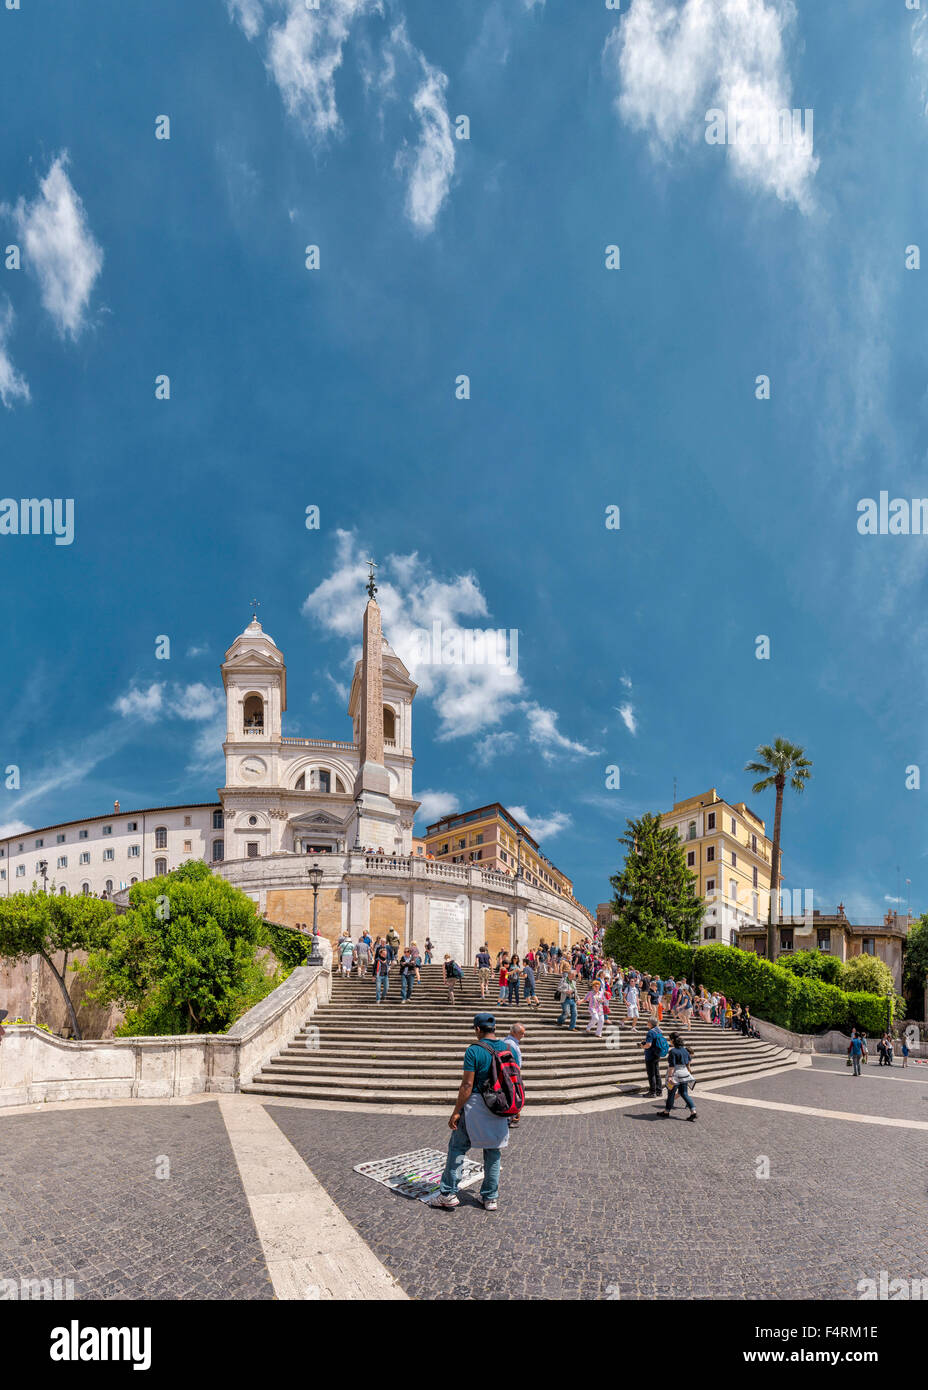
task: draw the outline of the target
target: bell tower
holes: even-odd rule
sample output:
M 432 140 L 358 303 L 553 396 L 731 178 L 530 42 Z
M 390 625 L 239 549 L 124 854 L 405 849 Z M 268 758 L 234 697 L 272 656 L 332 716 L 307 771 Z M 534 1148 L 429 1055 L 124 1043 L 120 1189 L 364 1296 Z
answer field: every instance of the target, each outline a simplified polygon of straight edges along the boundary
M 255 617 L 227 650 L 221 670 L 226 697 L 226 737 L 223 747 L 226 758 L 226 786 L 271 782 L 272 764 L 280 747 L 282 714 L 286 709 L 286 668 L 282 653 Z

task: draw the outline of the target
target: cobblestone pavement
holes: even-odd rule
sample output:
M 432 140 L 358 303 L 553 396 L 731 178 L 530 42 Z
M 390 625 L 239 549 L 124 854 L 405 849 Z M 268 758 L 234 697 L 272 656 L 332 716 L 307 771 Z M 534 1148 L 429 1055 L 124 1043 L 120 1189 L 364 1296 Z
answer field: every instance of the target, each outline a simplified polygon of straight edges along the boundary
M 762 1076 L 723 1086 L 723 1093 L 732 1096 L 781 1102 L 818 1108 L 928 1122 L 928 1068 L 879 1068 L 874 1060 L 863 1068 L 859 1079 L 838 1059 L 815 1059 L 812 1066 L 766 1078 Z
M 215 1102 L 189 1106 L 118 1106 L 2 1117 L 0 1130 L 0 1278 L 74 1280 L 74 1297 L 88 1299 L 270 1299 L 273 1292 L 222 1118 Z M 156 1161 L 166 1156 L 170 1163 L 170 1178 L 156 1178 Z
M 861 1277 L 928 1276 L 928 1207 L 925 1171 L 926 1134 L 712 1102 L 706 1097 L 697 1122 L 657 1119 L 653 1103 L 584 1116 L 526 1117 L 503 1156 L 500 1210 L 487 1214 L 468 1192 L 456 1211 L 438 1211 L 399 1197 L 352 1171 L 353 1164 L 447 1141 L 446 1119 L 323 1112 L 271 1104 L 267 1108 L 357 1230 L 412 1297 L 434 1299 L 513 1298 L 574 1298 L 855 1299 Z M 769 1179 L 756 1177 L 761 1158 L 769 1160 Z

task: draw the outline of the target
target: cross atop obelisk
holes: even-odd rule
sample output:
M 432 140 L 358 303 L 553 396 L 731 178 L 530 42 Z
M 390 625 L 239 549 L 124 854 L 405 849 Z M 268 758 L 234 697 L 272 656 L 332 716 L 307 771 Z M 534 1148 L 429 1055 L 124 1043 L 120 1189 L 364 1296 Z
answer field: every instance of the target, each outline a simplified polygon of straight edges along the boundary
M 374 579 L 374 571 L 377 566 L 373 559 L 368 559 L 369 571 L 369 578 L 367 588 L 370 599 L 374 599 L 377 589 Z

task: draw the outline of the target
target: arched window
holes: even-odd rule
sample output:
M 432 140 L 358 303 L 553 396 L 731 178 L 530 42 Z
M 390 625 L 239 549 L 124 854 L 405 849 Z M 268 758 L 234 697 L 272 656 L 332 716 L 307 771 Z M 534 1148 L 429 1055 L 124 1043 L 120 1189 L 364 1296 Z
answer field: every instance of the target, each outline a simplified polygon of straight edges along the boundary
M 390 706 L 383 706 L 383 735 L 386 740 L 395 741 L 396 721 L 395 711 Z
M 167 827 L 160 826 L 155 828 L 155 848 L 167 848 Z
M 59 890 L 59 896 L 63 896 L 67 895 L 67 890 L 66 886 L 61 886 Z
M 166 859 L 160 858 L 155 860 L 155 872 L 156 876 L 164 876 L 167 871 L 167 864 Z
M 89 882 L 84 882 L 81 886 L 81 892 L 85 895 L 89 895 L 91 890 Z
M 133 876 L 130 880 L 130 885 L 134 885 L 138 883 L 138 878 Z
M 105 889 L 107 893 L 112 893 L 113 889 L 113 881 L 108 879 L 105 884 Z
M 212 856 L 213 862 L 220 862 L 224 857 L 224 841 L 220 839 L 213 841 L 212 848 Z
M 336 776 L 336 792 L 343 793 L 345 792 L 345 787 L 341 779 Z
M 302 773 L 296 782 L 294 789 L 299 790 L 305 790 L 305 773 Z
M 263 730 L 264 726 L 264 702 L 261 696 L 256 694 L 252 694 L 247 696 L 244 702 L 244 729 Z

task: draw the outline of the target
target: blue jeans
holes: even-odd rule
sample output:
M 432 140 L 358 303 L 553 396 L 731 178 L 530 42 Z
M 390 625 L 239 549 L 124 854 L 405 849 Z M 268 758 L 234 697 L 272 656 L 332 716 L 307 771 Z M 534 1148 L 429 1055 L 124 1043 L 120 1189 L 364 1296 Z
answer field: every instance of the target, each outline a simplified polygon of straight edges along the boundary
M 389 979 L 388 974 L 385 972 L 375 976 L 376 998 L 376 1002 L 380 1002 L 382 997 L 386 996 L 388 989 L 388 985 Z
M 681 1082 L 669 1092 L 665 1107 L 667 1111 L 673 1110 L 676 1097 L 678 1093 L 690 1111 L 695 1111 L 695 1105 L 689 1094 L 688 1086 L 689 1082 Z
M 576 1026 L 577 1016 L 577 1004 L 575 998 L 567 998 L 562 1003 L 561 1012 L 558 1023 L 562 1023 L 566 1020 L 569 1009 L 570 1015 L 570 1021 L 569 1028 L 573 1030 Z
M 853 1075 L 861 1075 L 861 1054 L 852 1054 L 851 1056 L 853 1067 Z
M 463 1115 L 459 1120 L 457 1129 L 453 1131 L 449 1140 L 446 1163 L 440 1183 L 440 1190 L 442 1194 L 448 1195 L 456 1193 L 462 1174 L 464 1157 L 471 1146 Z M 501 1152 L 499 1148 L 483 1149 L 484 1177 L 480 1192 L 481 1198 L 498 1200 L 499 1177 L 501 1162 Z
M 401 975 L 400 979 L 401 989 L 401 1001 L 412 997 L 413 991 L 414 977 Z
M 511 1004 L 514 1000 L 517 1005 L 520 1001 L 519 992 L 519 980 L 514 981 L 510 981 L 508 985 L 508 1002 Z

